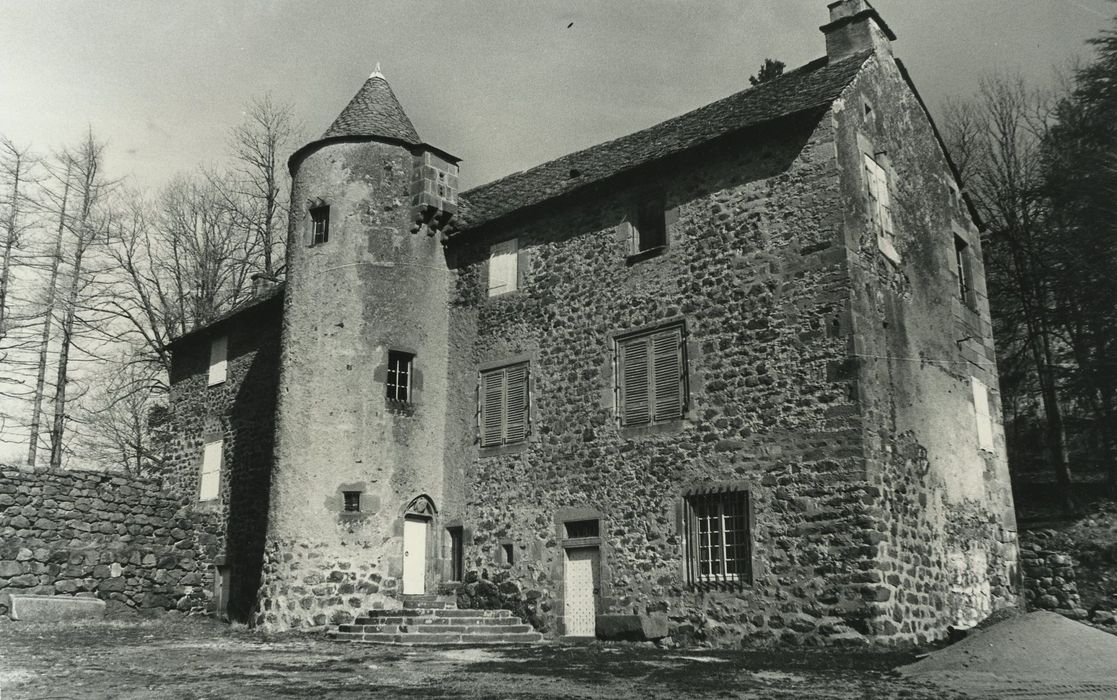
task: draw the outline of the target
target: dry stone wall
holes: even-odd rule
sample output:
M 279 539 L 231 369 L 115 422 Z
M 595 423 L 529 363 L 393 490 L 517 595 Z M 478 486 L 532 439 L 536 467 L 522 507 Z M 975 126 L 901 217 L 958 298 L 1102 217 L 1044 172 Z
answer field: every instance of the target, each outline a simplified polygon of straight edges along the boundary
M 160 481 L 89 471 L 28 470 L 0 465 L 0 616 L 8 612 L 10 593 L 93 596 L 106 601 L 110 614 L 134 610 L 147 611 L 172 610 L 199 612 L 208 609 L 212 596 L 212 581 L 208 564 L 198 553 L 215 539 L 210 524 L 198 518 L 174 496 L 160 490 Z

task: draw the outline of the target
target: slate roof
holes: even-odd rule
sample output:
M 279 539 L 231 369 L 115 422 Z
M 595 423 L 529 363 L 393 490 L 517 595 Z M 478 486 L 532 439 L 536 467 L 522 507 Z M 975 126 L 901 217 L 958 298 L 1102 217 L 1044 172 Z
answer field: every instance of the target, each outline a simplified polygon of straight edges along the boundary
M 835 100 L 854 78 L 871 52 L 863 52 L 831 64 L 823 57 L 774 79 L 646 129 L 554 160 L 467 191 L 459 196 L 460 229 L 474 228 L 515 211 L 568 193 L 657 159 L 678 153 L 735 131 L 826 106 Z
M 219 315 L 209 322 L 173 338 L 165 344 L 165 348 L 173 351 L 182 345 L 197 337 L 210 334 L 219 326 L 223 326 L 233 319 L 240 317 L 247 312 L 275 299 L 281 298 L 285 290 L 285 282 L 278 282 L 260 293 L 247 299 L 233 308 Z
M 411 121 L 407 116 L 387 81 L 377 73 L 369 77 L 360 89 L 323 135 L 322 139 L 337 137 L 362 136 L 386 137 L 400 140 L 412 145 L 420 144 L 421 140 Z

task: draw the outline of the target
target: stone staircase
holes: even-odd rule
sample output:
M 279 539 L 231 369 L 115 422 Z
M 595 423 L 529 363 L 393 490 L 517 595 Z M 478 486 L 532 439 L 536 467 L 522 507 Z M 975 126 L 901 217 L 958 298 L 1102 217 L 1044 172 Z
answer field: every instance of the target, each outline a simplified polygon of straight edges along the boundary
M 541 642 L 543 636 L 506 610 L 459 610 L 453 598 L 433 595 L 409 595 L 403 597 L 403 608 L 385 609 L 381 606 L 368 611 L 366 616 L 359 617 L 352 623 L 339 625 L 329 631 L 328 636 L 336 641 L 411 645 L 466 644 L 470 645 L 523 644 Z

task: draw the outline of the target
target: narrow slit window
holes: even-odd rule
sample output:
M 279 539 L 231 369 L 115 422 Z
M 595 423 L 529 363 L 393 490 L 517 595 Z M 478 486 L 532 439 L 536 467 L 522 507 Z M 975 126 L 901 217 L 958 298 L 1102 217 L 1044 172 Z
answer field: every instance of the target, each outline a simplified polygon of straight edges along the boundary
M 987 386 L 980 380 L 975 377 L 971 377 L 978 445 L 981 450 L 989 452 L 995 452 L 993 433 L 993 422 Z
M 501 545 L 503 557 L 504 564 L 512 565 L 515 563 L 514 546 L 512 543 L 504 543 Z
M 463 528 L 459 526 L 448 528 L 451 548 L 451 581 L 463 581 L 464 572 Z
M 311 237 L 310 246 L 319 245 L 327 242 L 329 238 L 329 206 L 317 206 L 309 210 L 311 225 Z
M 386 384 L 387 398 L 392 401 L 407 402 L 412 402 L 413 367 L 414 355 L 408 353 L 390 350 L 388 358 L 388 366 Z
M 956 272 L 958 280 L 958 291 L 960 299 L 968 306 L 974 306 L 974 300 L 970 252 L 968 244 L 960 237 L 955 234 L 954 240 Z

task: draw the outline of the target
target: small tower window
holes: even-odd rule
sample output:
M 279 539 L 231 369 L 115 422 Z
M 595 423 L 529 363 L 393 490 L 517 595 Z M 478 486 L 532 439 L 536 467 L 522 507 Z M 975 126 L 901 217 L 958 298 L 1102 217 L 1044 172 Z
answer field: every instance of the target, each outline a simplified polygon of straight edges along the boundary
M 343 494 L 344 504 L 343 508 L 345 512 L 361 512 L 360 503 L 361 491 L 344 491 Z
M 311 223 L 311 246 L 322 244 L 327 242 L 329 237 L 329 206 L 318 206 L 310 209 L 309 212 Z
M 960 298 L 966 305 L 972 308 L 976 305 L 974 296 L 970 255 L 967 243 L 960 237 L 955 235 L 954 239 L 956 272 L 958 279 L 958 290 Z
M 396 351 L 389 351 L 387 378 L 386 382 L 387 398 L 392 401 L 407 402 L 412 401 L 412 384 L 414 355 L 408 353 Z
M 515 563 L 514 544 L 511 542 L 504 542 L 500 544 L 503 562 L 503 564 L 512 565 Z

